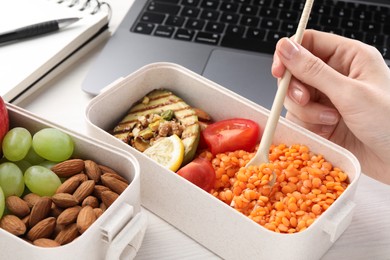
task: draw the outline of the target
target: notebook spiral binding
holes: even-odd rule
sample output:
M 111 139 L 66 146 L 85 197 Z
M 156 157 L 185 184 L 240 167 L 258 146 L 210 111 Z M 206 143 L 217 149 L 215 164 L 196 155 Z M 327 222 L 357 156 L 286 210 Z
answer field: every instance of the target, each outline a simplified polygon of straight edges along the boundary
M 89 11 L 92 15 L 102 10 L 104 10 L 108 13 L 108 17 L 110 20 L 112 10 L 110 5 L 106 2 L 98 0 L 57 0 L 57 3 L 66 5 L 70 8 L 77 8 L 81 11 Z

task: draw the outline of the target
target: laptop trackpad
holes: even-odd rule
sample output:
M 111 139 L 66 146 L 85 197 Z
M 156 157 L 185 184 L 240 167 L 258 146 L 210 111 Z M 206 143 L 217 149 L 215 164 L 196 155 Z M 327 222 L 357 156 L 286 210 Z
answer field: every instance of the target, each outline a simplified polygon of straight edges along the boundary
M 213 50 L 203 73 L 203 76 L 261 105 L 271 110 L 272 103 L 277 89 L 277 80 L 272 76 L 271 71 L 272 59 L 271 55 L 251 55 L 246 53 L 223 50 Z

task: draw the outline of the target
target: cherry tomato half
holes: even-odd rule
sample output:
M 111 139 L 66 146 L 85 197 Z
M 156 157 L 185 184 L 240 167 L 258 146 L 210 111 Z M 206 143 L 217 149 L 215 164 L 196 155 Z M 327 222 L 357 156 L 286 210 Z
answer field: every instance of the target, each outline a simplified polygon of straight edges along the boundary
M 202 137 L 208 146 L 212 154 L 222 153 L 230 151 L 243 150 L 250 152 L 254 150 L 260 138 L 260 128 L 257 123 L 253 121 L 248 119 L 238 118 L 224 120 L 208 125 L 201 133 Z
M 215 179 L 215 171 L 211 163 L 206 159 L 198 157 L 186 165 L 176 173 L 181 176 L 199 187 L 208 192 L 214 187 Z

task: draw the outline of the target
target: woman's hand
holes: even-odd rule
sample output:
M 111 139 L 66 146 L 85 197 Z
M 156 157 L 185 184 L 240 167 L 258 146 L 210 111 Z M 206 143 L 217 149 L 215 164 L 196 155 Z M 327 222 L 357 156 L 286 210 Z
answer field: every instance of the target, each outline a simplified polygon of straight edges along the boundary
M 332 34 L 310 30 L 306 30 L 301 46 L 286 38 L 280 40 L 276 47 L 272 69 L 272 74 L 277 78 L 281 78 L 286 68 L 291 72 L 293 76 L 289 85 L 288 96 L 285 101 L 285 106 L 288 111 L 286 118 L 350 150 L 359 159 L 364 173 L 385 183 L 390 184 L 390 70 L 385 63 L 381 55 L 375 48 L 357 41 Z

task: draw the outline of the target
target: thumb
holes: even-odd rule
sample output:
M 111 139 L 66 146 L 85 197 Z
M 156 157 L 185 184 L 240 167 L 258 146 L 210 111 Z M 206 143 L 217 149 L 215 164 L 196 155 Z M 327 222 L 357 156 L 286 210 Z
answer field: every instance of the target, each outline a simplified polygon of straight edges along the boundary
M 347 78 L 329 66 L 323 61 L 298 44 L 287 38 L 283 38 L 278 43 L 276 49 L 276 54 L 279 56 L 280 60 L 291 73 L 296 78 L 302 82 L 317 89 L 326 95 L 332 100 L 337 96 L 341 96 L 339 92 L 341 88 L 335 88 L 334 86 L 348 85 L 345 82 Z

